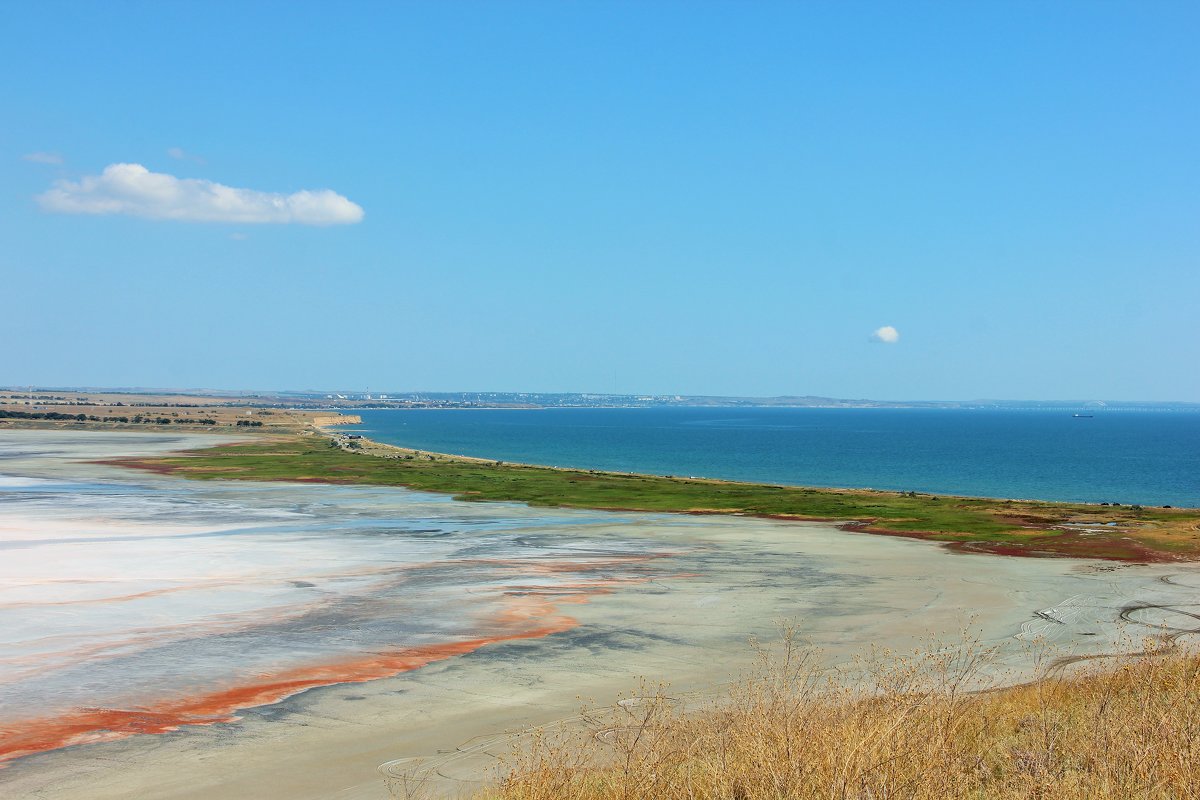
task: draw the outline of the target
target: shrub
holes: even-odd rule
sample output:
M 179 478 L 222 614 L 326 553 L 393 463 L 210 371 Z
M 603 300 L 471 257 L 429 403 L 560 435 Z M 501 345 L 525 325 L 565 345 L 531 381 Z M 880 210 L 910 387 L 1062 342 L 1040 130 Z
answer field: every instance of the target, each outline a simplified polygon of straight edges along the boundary
M 1030 684 L 993 691 L 971 691 L 983 653 L 976 648 L 941 651 L 886 662 L 854 681 L 818 670 L 812 657 L 787 641 L 782 654 L 710 707 L 686 712 L 661 689 L 630 697 L 613 709 L 588 711 L 577 726 L 542 729 L 528 735 L 509 763 L 509 776 L 482 797 L 506 800 L 684 800 L 780 800 L 784 798 L 905 798 L 909 800 L 1055 798 L 1195 797 L 1200 783 L 1200 656 L 1175 654 L 1156 647 L 1117 668 L 1064 677 L 1048 677 Z

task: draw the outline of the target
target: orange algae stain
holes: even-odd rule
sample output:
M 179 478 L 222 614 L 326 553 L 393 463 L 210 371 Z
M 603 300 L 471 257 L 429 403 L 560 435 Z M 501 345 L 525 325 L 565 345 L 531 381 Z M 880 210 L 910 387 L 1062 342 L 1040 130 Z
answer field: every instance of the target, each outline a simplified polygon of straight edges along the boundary
M 131 709 L 82 708 L 72 713 L 50 719 L 35 719 L 11 723 L 0 729 L 0 763 L 24 756 L 69 746 L 115 740 L 134 735 L 173 732 L 183 726 L 206 725 L 237 721 L 235 712 L 240 709 L 275 703 L 312 688 L 342 683 L 358 683 L 389 677 L 455 656 L 467 654 L 490 644 L 542 637 L 569 630 L 577 624 L 573 618 L 561 616 L 542 626 L 518 632 L 418 647 L 392 653 L 381 653 L 369 657 L 299 668 L 276 675 L 270 680 L 161 704 L 153 708 Z
M 527 593 L 506 593 L 506 607 L 492 617 L 490 626 L 499 629 L 497 633 L 483 637 L 422 646 L 295 668 L 273 675 L 270 679 L 183 699 L 160 703 L 154 707 L 130 709 L 82 708 L 54 718 L 13 721 L 0 726 L 0 768 L 13 759 L 70 746 L 117 740 L 140 734 L 158 734 L 176 731 L 184 726 L 237 722 L 236 710 L 278 702 L 312 688 L 344 683 L 357 683 L 390 677 L 445 659 L 467 654 L 494 643 L 539 638 L 567 631 L 579 624 L 573 617 L 555 614 L 556 603 L 586 603 L 591 596 L 610 593 L 615 584 L 640 583 L 650 579 L 626 578 L 582 582 L 574 585 L 529 588 Z

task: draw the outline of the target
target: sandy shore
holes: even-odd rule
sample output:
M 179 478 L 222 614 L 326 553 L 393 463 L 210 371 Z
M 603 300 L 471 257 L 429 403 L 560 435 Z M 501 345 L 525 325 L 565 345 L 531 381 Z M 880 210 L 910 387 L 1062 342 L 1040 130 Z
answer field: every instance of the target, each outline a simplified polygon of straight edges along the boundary
M 389 795 L 378 766 L 395 759 L 429 757 L 438 761 L 439 790 L 452 794 L 471 788 L 494 765 L 489 756 L 509 747 L 503 733 L 570 716 L 586 697 L 605 703 L 636 687 L 638 676 L 669 683 L 677 693 L 709 691 L 747 667 L 752 658 L 747 637 L 771 638 L 777 619 L 793 620 L 830 665 L 845 664 L 876 646 L 907 647 L 969 627 L 983 641 L 1001 646 L 995 665 L 997 677 L 1013 681 L 1028 675 L 1038 658 L 1088 654 L 1113 651 L 1151 632 L 1154 624 L 1175 624 L 1172 608 L 1195 610 L 1200 591 L 1200 570 L 1192 566 L 1123 566 L 1066 559 L 1038 560 L 955 554 L 929 543 L 842 532 L 830 525 L 719 517 L 543 511 L 509 505 L 468 506 L 475 527 L 501 518 L 565 558 L 575 549 L 605 543 L 666 554 L 654 575 L 559 605 L 545 613 L 569 617 L 574 624 L 553 635 L 499 642 L 389 678 L 315 688 L 274 704 L 240 712 L 240 721 L 62 749 L 17 760 L 0 772 L 0 795 L 17 798 L 384 798 Z M 85 443 L 51 440 L 53 453 L 1 473 L 20 478 L 83 473 L 91 480 L 129 480 L 128 475 L 106 467 L 76 465 L 75 460 L 141 452 L 171 444 L 97 434 Z M 230 492 L 283 491 L 292 503 L 344 504 L 352 514 L 365 496 L 340 486 L 241 487 Z M 414 494 L 401 489 L 372 489 L 371 503 L 394 503 L 400 515 Z M 454 518 L 456 504 L 444 499 L 418 508 L 426 517 L 439 508 Z M 165 478 L 136 476 L 151 488 Z

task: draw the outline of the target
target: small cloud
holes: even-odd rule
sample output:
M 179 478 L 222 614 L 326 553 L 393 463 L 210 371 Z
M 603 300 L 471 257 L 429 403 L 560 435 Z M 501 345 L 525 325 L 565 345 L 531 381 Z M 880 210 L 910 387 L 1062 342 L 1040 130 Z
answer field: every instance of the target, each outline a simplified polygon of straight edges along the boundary
M 22 160 L 35 163 L 51 165 L 60 165 L 64 163 L 64 159 L 60 154 L 48 152 L 33 152 L 24 155 Z
M 249 238 L 248 234 L 241 232 L 234 232 L 229 235 L 229 239 L 236 241 L 243 241 Z
M 200 156 L 186 152 L 181 147 L 171 147 L 166 150 L 167 155 L 176 160 L 185 160 L 192 161 L 199 164 L 206 164 L 205 159 Z
M 179 178 L 168 174 L 152 172 L 140 164 L 119 163 L 107 166 L 100 175 L 86 176 L 77 181 L 58 180 L 53 187 L 35 198 L 44 209 L 53 213 L 106 215 L 121 214 L 151 219 L 199 222 L 224 222 L 244 224 L 298 224 L 320 226 L 359 223 L 365 213 L 360 206 L 332 190 L 304 190 L 286 194 L 231 187 L 207 180 Z
M 893 344 L 899 341 L 900 335 L 896 328 L 889 326 L 884 326 L 875 330 L 871 335 L 872 340 L 880 343 Z

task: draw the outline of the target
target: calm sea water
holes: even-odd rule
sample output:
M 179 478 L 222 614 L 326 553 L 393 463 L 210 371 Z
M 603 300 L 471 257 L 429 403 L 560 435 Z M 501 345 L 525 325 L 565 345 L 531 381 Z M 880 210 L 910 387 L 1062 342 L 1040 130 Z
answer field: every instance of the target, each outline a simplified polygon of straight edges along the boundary
M 380 410 L 360 412 L 364 423 L 354 428 L 379 441 L 426 450 L 549 465 L 829 487 L 864 487 L 1002 497 L 1200 507 L 1200 412 L 1096 411 L 1093 419 L 1074 419 L 1069 411 L 889 409 L 650 408 L 639 409 L 450 410 Z

